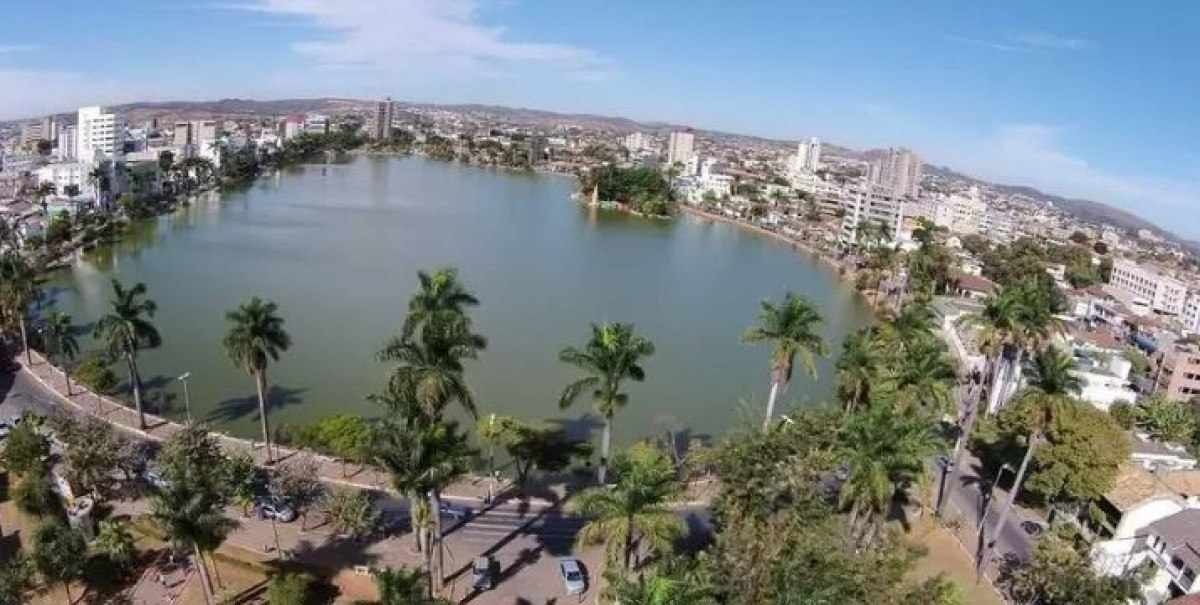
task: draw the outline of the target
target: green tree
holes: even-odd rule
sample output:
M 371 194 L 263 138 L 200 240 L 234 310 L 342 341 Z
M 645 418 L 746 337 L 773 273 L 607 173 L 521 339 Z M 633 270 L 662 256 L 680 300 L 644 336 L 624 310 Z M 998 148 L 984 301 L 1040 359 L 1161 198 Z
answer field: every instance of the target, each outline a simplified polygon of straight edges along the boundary
M 561 427 L 544 427 L 518 422 L 512 426 L 504 447 L 513 460 L 517 484 L 522 487 L 526 485 L 529 474 L 535 468 L 544 472 L 558 472 L 567 468 L 573 459 L 590 457 L 592 450 L 591 445 L 585 441 L 571 439 Z
M 401 331 L 402 339 L 411 338 L 422 325 L 433 323 L 444 323 L 466 315 L 469 308 L 478 307 L 479 301 L 465 286 L 459 279 L 457 270 L 453 268 L 442 268 L 430 273 L 422 270 L 418 272 L 419 288 L 410 299 L 408 311 Z
M 66 593 L 68 605 L 72 602 L 70 583 L 82 575 L 86 563 L 87 545 L 83 535 L 56 519 L 44 523 L 37 528 L 33 537 L 32 555 L 35 565 L 47 583 L 61 583 Z
M 21 475 L 28 473 L 36 469 L 45 469 L 47 464 L 43 461 L 49 456 L 50 448 L 48 440 L 38 432 L 31 422 L 22 422 L 12 429 L 4 443 L 3 455 L 5 467 L 11 472 Z
M 27 315 L 29 306 L 41 296 L 39 270 L 12 246 L 0 256 L 0 316 L 4 328 L 18 327 L 22 348 L 25 354 L 26 365 L 32 365 L 32 361 L 27 332 Z
M 110 395 L 114 393 L 119 385 L 119 379 L 109 366 L 109 362 L 104 355 L 92 353 L 85 356 L 76 371 L 76 380 L 95 393 L 102 395 Z
M 270 605 L 304 605 L 310 601 L 312 590 L 313 579 L 305 573 L 283 571 L 273 575 L 269 583 L 267 593 L 267 600 Z
M 713 605 L 717 603 L 710 581 L 693 563 L 672 558 L 665 563 L 659 564 L 647 572 L 637 574 L 636 579 L 625 573 L 606 573 L 608 584 L 604 592 L 604 597 L 612 602 L 624 605 Z
M 101 317 L 96 323 L 95 337 L 104 341 L 111 357 L 124 357 L 128 365 L 130 385 L 139 419 L 139 427 L 144 430 L 146 426 L 141 394 L 141 380 L 137 364 L 137 355 L 140 350 L 156 348 L 161 345 L 161 335 L 150 321 L 157 308 L 155 301 L 145 298 L 147 291 L 145 284 L 139 283 L 127 290 L 118 280 L 112 279 L 113 297 L 110 302 L 111 312 Z
M 895 374 L 897 403 L 902 406 L 914 409 L 936 418 L 954 411 L 954 392 L 957 375 L 952 361 L 941 342 L 925 339 L 906 347 Z
M 767 404 L 766 416 L 763 423 L 763 431 L 768 430 L 773 419 L 777 395 L 791 380 L 795 358 L 798 354 L 810 375 L 815 379 L 817 374 L 814 357 L 828 355 L 827 347 L 820 333 L 822 318 L 811 303 L 804 297 L 788 292 L 779 306 L 766 300 L 761 303 L 762 308 L 758 325 L 747 330 L 743 336 L 743 341 L 749 343 L 770 343 L 774 346 L 771 365 L 771 388 Z
M 49 475 L 49 470 L 44 467 L 35 467 L 23 475 L 13 491 L 13 498 L 18 508 L 23 512 L 40 517 L 53 517 L 62 511 L 62 505 L 58 495 L 54 492 L 54 485 Z
M 45 330 L 47 335 L 54 344 L 54 350 L 65 376 L 68 397 L 72 395 L 70 368 L 70 363 L 75 360 L 80 352 L 80 348 L 72 326 L 70 316 L 57 311 L 52 311 L 45 320 Z
M 284 320 L 278 315 L 276 303 L 253 297 L 237 309 L 226 313 L 226 318 L 230 325 L 222 345 L 231 360 L 254 378 L 256 385 L 262 434 L 268 465 L 274 461 L 269 429 L 267 399 L 267 368 L 271 362 L 278 361 L 280 354 L 291 346 L 291 338 L 284 328 Z
M 1135 426 L 1146 433 L 1154 440 L 1172 443 L 1190 444 L 1197 429 L 1196 416 L 1187 403 L 1171 400 L 1161 393 L 1156 393 L 1138 403 L 1134 410 Z
M 882 360 L 875 331 L 871 328 L 864 328 L 847 337 L 843 342 L 843 348 L 836 364 L 839 397 L 844 403 L 846 413 L 852 412 L 860 401 L 866 400 L 870 395 L 871 384 L 877 380 Z
M 570 505 L 572 511 L 589 519 L 578 535 L 579 546 L 601 543 L 605 544 L 609 563 L 615 563 L 620 560 L 626 570 L 633 570 L 634 543 L 655 552 L 668 553 L 674 541 L 683 531 L 682 521 L 667 506 L 682 490 L 671 459 L 653 446 L 638 443 L 615 460 L 616 485 L 611 489 L 605 486 L 591 488 L 580 493 Z
M 374 572 L 374 579 L 380 598 L 381 605 L 421 605 L 430 601 L 426 598 L 425 590 L 429 580 L 426 574 L 420 570 L 390 567 Z
M 1031 560 L 1004 575 L 1000 581 L 1017 602 L 1050 605 L 1123 605 L 1130 602 L 1140 602 L 1142 598 L 1142 583 L 1146 575 L 1146 568 L 1135 568 L 1122 575 L 1097 575 L 1088 557 L 1075 550 L 1072 545 L 1052 534 L 1039 541 L 1036 546 Z
M 502 447 L 511 440 L 518 421 L 514 418 L 493 413 L 487 417 L 479 419 L 476 424 L 476 433 L 481 443 L 487 447 L 488 477 L 488 492 L 486 501 L 491 502 L 495 495 L 495 484 L 497 472 L 495 466 L 495 451 L 497 447 Z
M 125 523 L 117 520 L 105 520 L 100 522 L 99 529 L 93 545 L 94 550 L 113 564 L 113 566 L 123 574 L 131 571 L 137 555 L 136 545 L 132 534 Z
M 560 396 L 559 409 L 567 409 L 586 391 L 591 391 L 591 397 L 598 412 L 604 420 L 598 480 L 601 484 L 605 484 L 611 448 L 612 425 L 615 414 L 628 403 L 628 394 L 620 391 L 625 380 L 640 382 L 645 379 L 645 372 L 640 363 L 643 358 L 653 355 L 655 351 L 653 343 L 635 332 L 632 324 L 616 323 L 606 323 L 601 325 L 591 324 L 592 336 L 583 348 L 566 347 L 559 354 L 559 360 L 584 371 L 587 375 L 568 384 Z
M 18 551 L 7 558 L 0 566 L 0 605 L 16 605 L 26 602 L 25 593 L 33 587 L 34 575 L 36 571 L 34 562 L 22 552 Z
M 302 441 L 305 445 L 338 457 L 341 461 L 343 478 L 348 476 L 347 464 L 351 462 L 363 464 L 369 455 L 370 437 L 370 422 L 360 415 L 338 414 L 323 419 L 303 431 Z
M 368 534 L 378 525 L 379 512 L 375 509 L 370 492 L 362 490 L 346 488 L 335 488 L 327 491 L 320 505 L 335 533 L 357 539 Z
M 110 423 L 88 416 L 77 419 L 71 416 L 66 422 L 57 422 L 56 433 L 66 445 L 64 456 L 67 468 L 67 474 L 73 484 L 92 494 L 93 498 L 99 501 L 107 491 L 112 482 L 112 471 L 117 468 L 120 451 L 120 443 Z
M 1137 417 L 1137 408 L 1128 402 L 1118 401 L 1110 406 L 1108 413 L 1118 425 L 1125 430 L 1130 430 L 1134 428 Z

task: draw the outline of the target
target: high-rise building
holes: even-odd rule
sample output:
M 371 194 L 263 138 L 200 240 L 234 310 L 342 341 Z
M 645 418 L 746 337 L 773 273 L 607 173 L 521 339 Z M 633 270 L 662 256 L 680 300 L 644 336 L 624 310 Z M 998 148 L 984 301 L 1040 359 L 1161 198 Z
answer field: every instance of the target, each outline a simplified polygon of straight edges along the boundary
M 60 128 L 58 132 L 56 154 L 59 160 L 64 161 L 76 160 L 77 145 L 76 136 L 76 127 L 72 125 L 68 125 Z
M 844 213 L 839 241 L 842 245 L 872 247 L 876 245 L 894 246 L 899 240 L 905 214 L 905 197 L 877 187 L 868 186 L 862 189 L 853 189 L 846 192 L 842 205 Z M 872 237 L 867 237 L 863 229 L 871 229 Z
M 1157 367 L 1154 372 L 1155 378 L 1155 392 L 1163 392 L 1170 399 L 1176 401 L 1189 401 L 1200 395 L 1200 349 L 1196 345 L 1176 344 L 1155 355 Z
M 651 142 L 650 137 L 640 132 L 635 132 L 625 136 L 622 140 L 623 145 L 629 152 L 637 152 L 651 148 Z
M 124 121 L 118 116 L 112 113 L 106 113 L 102 107 L 92 106 L 79 108 L 76 129 L 76 157 L 78 161 L 93 165 L 106 160 L 119 159 L 123 151 L 124 141 Z
M 821 144 L 818 138 L 813 137 L 805 142 L 801 142 L 798 146 L 796 157 L 796 162 L 797 168 L 807 172 L 814 173 L 820 168 Z
M 192 126 L 192 122 L 184 121 L 174 123 L 172 144 L 177 147 L 182 147 L 193 144 L 194 140 Z
M 384 100 L 377 103 L 374 119 L 374 129 L 373 134 L 375 139 L 385 139 L 390 138 L 392 131 L 395 114 L 395 104 L 389 96 Z
M 1149 267 L 1145 267 L 1130 259 L 1117 259 L 1113 264 L 1112 272 L 1109 280 L 1110 284 L 1135 297 L 1135 302 L 1142 304 L 1148 309 L 1162 313 L 1178 315 L 1184 312 L 1188 293 L 1187 285 L 1178 279 L 1161 273 Z
M 667 165 L 669 167 L 679 164 L 687 164 L 694 155 L 694 134 L 690 131 L 677 131 L 670 134 L 668 142 Z
M 919 194 L 920 183 L 922 176 L 922 164 L 919 156 L 905 148 L 890 148 L 884 156 L 871 163 L 868 181 L 873 185 L 881 187 L 896 195 L 905 196 L 915 199 Z

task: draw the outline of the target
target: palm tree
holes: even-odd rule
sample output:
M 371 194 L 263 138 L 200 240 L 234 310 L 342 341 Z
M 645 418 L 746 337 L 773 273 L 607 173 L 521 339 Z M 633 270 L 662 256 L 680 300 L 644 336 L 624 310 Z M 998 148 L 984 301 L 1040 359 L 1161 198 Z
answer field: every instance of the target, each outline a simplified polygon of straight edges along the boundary
M 0 304 L 3 308 L 3 314 L 7 325 L 17 324 L 27 365 L 32 365 L 32 359 L 28 341 L 27 320 L 28 306 L 40 297 L 40 280 L 37 269 L 16 250 L 8 250 L 0 259 Z
M 604 419 L 604 423 L 598 479 L 601 484 L 605 483 L 611 447 L 612 422 L 616 412 L 628 403 L 628 394 L 620 391 L 624 380 L 643 381 L 646 375 L 640 364 L 641 359 L 654 354 L 655 348 L 651 341 L 635 333 L 632 324 L 606 323 L 601 325 L 591 324 L 592 336 L 582 350 L 572 347 L 564 348 L 559 354 L 560 361 L 577 367 L 588 375 L 567 385 L 559 399 L 560 409 L 565 409 L 572 405 L 584 391 L 591 389 L 592 398 L 597 410 Z
M 418 270 L 419 290 L 410 297 L 408 312 L 402 330 L 402 338 L 407 339 L 413 335 L 419 326 L 447 316 L 465 316 L 467 308 L 478 306 L 479 301 L 458 279 L 457 269 L 451 268 L 436 269 L 432 274 Z
M 80 351 L 79 343 L 74 334 L 70 316 L 54 310 L 45 320 L 45 331 L 55 344 L 55 349 L 64 373 L 68 398 L 72 393 L 69 362 L 75 359 Z
M 284 328 L 284 320 L 277 314 L 278 306 L 273 302 L 254 297 L 234 311 L 227 312 L 226 318 L 231 325 L 223 343 L 226 352 L 232 361 L 255 379 L 258 397 L 261 426 L 268 465 L 273 462 L 266 403 L 267 383 L 266 371 L 271 361 L 278 361 L 281 353 L 291 346 L 291 338 Z
M 743 341 L 749 343 L 770 342 L 775 346 L 772 355 L 771 384 L 763 430 L 768 430 L 772 421 L 778 394 L 791 380 L 795 358 L 798 353 L 811 376 L 815 379 L 817 375 L 814 357 L 827 355 L 827 346 L 819 332 L 822 318 L 807 298 L 788 292 L 779 306 L 765 300 L 761 304 L 762 309 L 758 325 L 747 330 L 743 336 Z
M 49 217 L 48 210 L 48 203 L 46 202 L 46 198 L 56 194 L 57 190 L 55 184 L 51 182 L 42 182 L 37 188 L 35 192 L 35 197 L 39 206 L 42 208 L 42 213 L 44 217 Z
M 681 490 L 676 471 L 670 459 L 655 447 L 645 444 L 639 444 L 632 447 L 615 461 L 614 468 L 617 479 L 614 487 L 601 486 L 582 491 L 571 504 L 571 510 L 589 520 L 577 537 L 580 546 L 602 543 L 606 545 L 608 563 L 615 563 L 620 557 L 625 570 L 633 570 L 632 559 L 636 545 L 644 545 L 655 551 L 667 551 L 683 530 L 683 523 L 667 505 Z
M 841 489 L 840 498 L 841 505 L 849 509 L 849 523 L 852 536 L 860 547 L 870 546 L 877 534 L 894 498 L 919 480 L 926 471 L 926 461 L 940 447 L 937 437 L 927 420 L 908 411 L 895 409 L 891 406 L 876 404 L 850 418 L 846 424 L 842 442 L 843 455 L 851 473 Z
M 137 365 L 137 354 L 139 350 L 161 346 L 161 336 L 149 320 L 156 311 L 156 303 L 149 299 L 142 300 L 148 291 L 144 283 L 138 283 L 128 290 L 114 277 L 112 284 L 114 296 L 111 300 L 112 311 L 98 320 L 94 331 L 95 337 L 105 339 L 110 356 L 125 356 L 129 370 L 131 389 L 133 393 L 135 406 L 139 416 L 139 427 L 144 430 L 146 426 L 141 397 L 141 383 Z
M 936 417 L 952 410 L 954 406 L 954 387 L 957 377 L 953 364 L 940 343 L 924 340 L 908 348 L 901 360 L 897 380 L 897 399 L 900 404 L 930 413 Z
M 1017 409 L 1013 411 L 1018 414 L 1019 424 L 1026 434 L 1026 449 L 1007 500 L 993 529 L 993 536 L 998 536 L 1017 497 L 1035 450 L 1046 438 L 1046 434 L 1063 408 L 1074 403 L 1070 397 L 1079 393 L 1082 387 L 1081 379 L 1073 373 L 1074 361 L 1070 354 L 1060 351 L 1054 347 L 1050 347 L 1035 355 L 1033 366 L 1029 370 L 1029 387 L 1022 396 Z M 989 552 L 994 548 L 995 539 L 985 544 Z M 980 571 L 987 557 L 982 555 L 979 559 Z
M 236 521 L 225 517 L 220 507 L 215 505 L 211 495 L 190 487 L 172 485 L 170 489 L 159 491 L 151 501 L 151 516 L 177 546 L 191 549 L 201 575 L 203 592 L 207 603 L 212 603 L 213 584 L 203 555 L 215 549 L 237 525 Z
M 378 354 L 379 360 L 397 363 L 389 379 L 389 387 L 401 392 L 413 392 L 423 408 L 425 415 L 431 418 L 439 417 L 450 402 L 458 402 L 473 418 L 478 416 L 474 397 L 465 379 L 463 361 L 476 358 L 486 344 L 485 338 L 470 331 L 470 320 L 465 316 L 444 313 L 428 317 L 420 322 L 420 332 L 407 336 L 393 337 Z
M 408 605 L 414 603 L 419 603 L 426 598 L 425 589 L 428 579 L 421 571 L 402 568 L 389 568 L 375 571 L 374 576 L 375 583 L 380 596 L 380 605 Z
M 880 355 L 875 329 L 865 328 L 847 337 L 843 343 L 843 349 L 836 364 L 839 396 L 845 403 L 845 413 L 850 414 L 860 401 L 869 396 L 871 384 L 878 378 Z

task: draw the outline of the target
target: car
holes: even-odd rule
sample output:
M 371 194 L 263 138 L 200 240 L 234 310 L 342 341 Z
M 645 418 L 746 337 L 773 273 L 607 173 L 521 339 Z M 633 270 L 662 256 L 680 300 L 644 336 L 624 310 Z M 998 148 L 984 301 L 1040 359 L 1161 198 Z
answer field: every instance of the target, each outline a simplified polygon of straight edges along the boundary
M 460 522 L 469 519 L 471 515 L 471 509 L 464 507 L 442 502 L 439 507 L 439 512 L 442 516 L 451 518 Z
M 170 488 L 170 482 L 166 480 L 158 469 L 151 467 L 146 467 L 142 473 L 143 480 L 150 485 L 160 490 L 166 490 Z
M 287 524 L 296 518 L 296 512 L 285 502 L 278 499 L 273 498 L 261 500 L 255 506 L 259 519 L 273 519 Z
M 1040 537 L 1045 531 L 1045 527 L 1039 523 L 1032 521 L 1025 521 L 1021 523 L 1021 527 L 1030 537 Z
M 491 590 L 494 585 L 494 575 L 495 561 L 489 556 L 475 558 L 472 568 L 473 586 L 476 591 L 484 591 Z
M 559 565 L 560 573 L 563 579 L 565 588 L 568 595 L 582 595 L 586 590 L 586 579 L 580 562 L 574 558 L 564 558 L 559 560 Z
M 13 427 L 6 422 L 0 421 L 0 439 L 6 439 L 10 433 Z

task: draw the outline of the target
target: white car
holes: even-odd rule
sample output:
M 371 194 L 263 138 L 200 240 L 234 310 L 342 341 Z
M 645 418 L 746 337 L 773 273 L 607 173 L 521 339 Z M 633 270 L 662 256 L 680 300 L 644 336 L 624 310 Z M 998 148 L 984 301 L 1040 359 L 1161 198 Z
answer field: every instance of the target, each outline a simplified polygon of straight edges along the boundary
M 573 558 L 564 558 L 559 560 L 560 573 L 563 579 L 567 595 L 578 595 L 583 594 L 586 590 L 586 579 L 581 566 L 578 560 Z
M 439 507 L 439 512 L 442 516 L 451 518 L 460 522 L 465 521 L 471 517 L 471 510 L 468 508 L 454 505 L 444 502 L 442 502 Z

